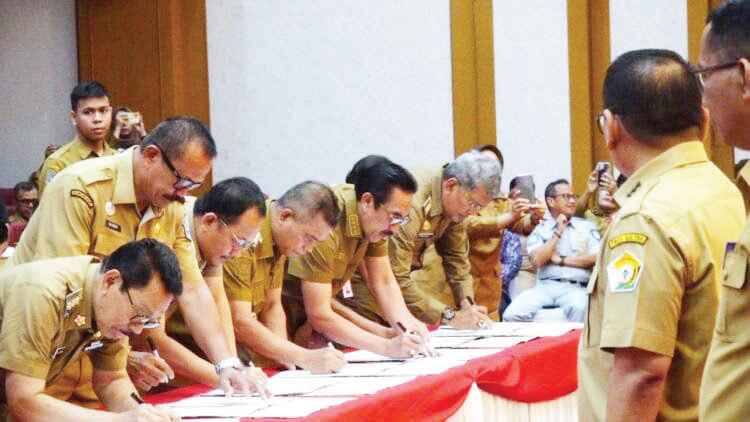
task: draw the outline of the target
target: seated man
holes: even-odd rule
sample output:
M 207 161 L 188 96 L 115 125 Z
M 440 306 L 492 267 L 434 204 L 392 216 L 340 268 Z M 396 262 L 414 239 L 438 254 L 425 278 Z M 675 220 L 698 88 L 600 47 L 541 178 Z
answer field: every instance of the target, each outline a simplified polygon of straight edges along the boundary
M 144 239 L 123 245 L 102 263 L 98 263 L 94 257 L 86 255 L 37 261 L 3 270 L 0 275 L 0 376 L 3 394 L 0 398 L 0 417 L 10 416 L 18 420 L 44 420 L 65 421 L 104 420 L 108 417 L 100 411 L 85 409 L 47 395 L 44 390 L 46 385 L 54 382 L 68 364 L 75 363 L 83 352 L 89 355 L 93 364 L 93 384 L 96 394 L 110 411 L 127 413 L 127 420 L 172 420 L 170 409 L 139 404 L 137 393 L 125 370 L 129 336 L 140 332 L 146 324 L 161 317 L 174 297 L 182 292 L 181 274 L 175 254 L 166 246 L 153 239 Z
M 231 352 L 236 353 L 230 310 L 222 281 L 222 264 L 252 245 L 258 234 L 266 211 L 262 192 L 258 186 L 248 178 L 236 177 L 219 182 L 208 192 L 199 198 L 189 196 L 185 198 L 185 213 L 183 224 L 187 238 L 191 240 L 195 247 L 198 266 L 218 308 L 225 336 L 229 339 Z M 136 348 L 146 353 L 132 352 L 129 361 L 129 372 L 137 386 L 146 390 L 168 379 L 172 374 L 153 354 L 148 353 L 150 345 L 144 339 L 151 336 L 160 355 L 179 376 L 200 383 L 219 388 L 219 377 L 214 365 L 208 361 L 190 333 L 180 310 L 172 308 L 167 316 L 166 333 L 164 328 L 147 329 L 138 340 Z M 266 376 L 258 369 L 245 368 L 238 362 L 236 368 L 255 375 L 256 383 L 264 384 Z
M 395 276 L 398 281 L 406 304 L 419 320 L 431 324 L 439 322 L 463 329 L 476 329 L 487 319 L 486 308 L 473 305 L 473 281 L 470 272 L 465 218 L 476 213 L 490 202 L 499 192 L 501 167 L 498 160 L 485 157 L 473 150 L 462 155 L 446 166 L 434 165 L 417 169 L 414 173 L 420 185 L 410 205 L 410 213 L 400 232 L 388 239 L 388 251 Z M 372 299 L 369 275 L 353 278 L 353 294 L 348 297 L 344 294 L 341 299 L 348 306 L 371 320 L 386 320 L 383 312 Z M 417 275 L 415 271 L 424 267 L 425 250 L 433 244 L 442 261 L 440 272 L 444 272 L 444 283 L 436 276 Z M 442 290 L 448 290 L 449 298 L 439 296 Z
M 224 264 L 224 283 L 231 309 L 237 342 L 244 351 L 256 353 L 291 367 L 297 366 L 318 373 L 338 372 L 347 363 L 342 352 L 329 347 L 306 349 L 287 340 L 286 319 L 281 301 L 282 284 L 287 257 L 299 257 L 311 251 L 316 244 L 327 239 L 340 216 L 333 190 L 324 185 L 310 180 L 296 185 L 284 193 L 278 201 L 266 200 L 267 213 L 262 223 L 260 243 Z
M 313 329 L 332 341 L 396 358 L 410 357 L 423 349 L 422 339 L 430 338 L 426 326 L 414 318 L 409 312 L 394 278 L 387 255 L 385 238 L 396 232 L 407 219 L 413 194 L 417 188 L 415 179 L 402 167 L 384 158 L 379 163 L 366 166 L 353 185 L 346 184 L 333 187 L 341 214 L 332 233 L 305 255 L 291 259 L 284 281 L 282 301 L 287 318 L 287 330 L 297 343 L 307 347 L 310 333 Z M 353 321 L 335 311 L 332 298 L 343 289 L 351 290 L 350 277 L 362 262 L 370 277 L 370 285 L 379 306 L 383 309 L 384 318 L 394 329 L 388 329 L 368 321 L 371 325 L 359 320 Z M 396 328 L 400 324 L 405 330 Z
M 38 191 L 32 183 L 28 181 L 23 181 L 18 183 L 14 187 L 14 194 L 16 205 L 15 211 L 8 217 L 8 222 L 11 224 L 27 224 L 38 204 Z
M 585 287 L 590 275 L 600 244 L 600 235 L 592 221 L 574 216 L 576 199 L 568 182 L 562 178 L 549 184 L 545 191 L 545 198 L 552 218 L 544 220 L 533 230 L 528 239 L 527 249 L 531 263 L 539 268 L 537 285 L 523 292 L 512 301 L 503 314 L 503 321 L 531 321 L 536 313 L 544 307 L 561 307 L 569 321 L 582 322 L 586 309 L 588 299 Z
M 69 165 L 90 158 L 108 156 L 117 153 L 106 142 L 109 132 L 112 114 L 110 103 L 110 95 L 107 89 L 97 81 L 84 81 L 75 87 L 70 95 L 71 104 L 70 119 L 76 129 L 76 136 L 70 141 L 45 158 L 40 170 L 39 189 L 40 196 L 54 176 Z

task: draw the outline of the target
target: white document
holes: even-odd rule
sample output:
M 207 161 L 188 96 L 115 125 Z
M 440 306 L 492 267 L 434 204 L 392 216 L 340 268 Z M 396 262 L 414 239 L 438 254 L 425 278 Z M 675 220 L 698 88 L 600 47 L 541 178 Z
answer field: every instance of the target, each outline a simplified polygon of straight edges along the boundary
M 374 376 L 370 377 L 360 377 L 338 378 L 340 381 L 335 384 L 320 389 L 305 395 L 309 396 L 349 396 L 371 394 L 381 390 L 411 381 L 416 376 Z
M 535 337 L 488 337 L 474 340 L 462 344 L 458 347 L 471 349 L 480 348 L 501 349 L 510 347 L 533 339 Z
M 352 352 L 346 353 L 345 356 L 348 362 L 373 362 L 396 361 L 402 361 L 405 359 L 397 359 L 391 358 L 387 356 L 381 355 L 365 350 L 357 350 Z
M 307 370 L 287 370 L 278 373 L 269 379 L 286 378 L 318 378 L 341 377 L 361 376 L 376 375 L 380 373 L 384 370 L 400 364 L 402 362 L 393 362 L 388 361 L 384 362 L 362 362 L 348 363 L 339 373 L 325 374 L 313 374 Z
M 341 404 L 354 399 L 353 397 L 293 397 L 282 403 L 267 407 L 252 414 L 252 418 L 295 418 L 304 417 L 321 410 Z
M 265 401 L 259 397 L 227 397 L 215 395 L 204 396 L 200 395 L 169 404 L 180 417 L 245 417 L 258 410 L 284 401 L 288 398 L 280 397 L 273 397 Z
M 573 322 L 565 322 L 563 323 L 532 323 L 527 326 L 514 331 L 512 335 L 517 336 L 545 337 L 558 336 L 562 335 L 572 330 L 582 328 L 584 324 Z
M 277 375 L 268 378 L 268 387 L 273 395 L 277 396 L 286 395 L 297 395 L 312 392 L 320 388 L 336 383 L 338 379 L 328 376 L 316 377 L 316 376 L 297 378 L 281 377 Z M 211 397 L 224 396 L 224 391 L 217 389 L 200 395 L 200 397 Z M 288 371 L 291 372 L 298 372 L 296 371 Z
M 440 349 L 444 359 L 457 361 L 463 363 L 470 360 L 494 354 L 502 351 L 502 349 L 479 348 L 473 349 L 452 348 L 448 349 Z
M 444 357 L 443 355 L 436 357 L 430 357 L 422 359 L 408 361 L 393 367 L 382 372 L 381 375 L 398 376 L 412 376 L 429 375 L 442 373 L 454 367 L 459 366 L 464 364 L 464 362 Z
M 433 347 L 438 348 L 443 348 L 458 347 L 462 344 L 469 342 L 478 337 L 476 336 L 472 337 L 454 336 L 450 336 L 446 337 L 435 337 L 431 338 L 430 343 Z

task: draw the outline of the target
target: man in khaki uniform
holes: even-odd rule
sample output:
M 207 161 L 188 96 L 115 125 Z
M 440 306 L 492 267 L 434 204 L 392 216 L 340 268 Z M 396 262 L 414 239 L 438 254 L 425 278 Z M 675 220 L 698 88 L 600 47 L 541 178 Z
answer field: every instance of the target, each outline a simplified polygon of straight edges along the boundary
M 310 252 L 317 243 L 325 240 L 331 233 L 339 215 L 335 197 L 331 189 L 317 182 L 307 181 L 294 186 L 281 196 L 278 201 L 266 200 L 267 213 L 262 223 L 260 243 L 238 257 L 224 263 L 224 284 L 229 301 L 238 344 L 247 354 L 251 352 L 284 364 L 289 367 L 298 366 L 316 373 L 338 372 L 347 362 L 341 352 L 329 347 L 310 349 L 303 348 L 287 340 L 286 319 L 281 301 L 281 294 L 284 269 L 287 257 L 298 257 Z M 256 357 L 256 364 L 266 364 L 262 358 Z
M 419 188 L 413 198 L 409 219 L 397 234 L 388 239 L 388 251 L 392 267 L 407 305 L 418 319 L 429 324 L 440 322 L 459 328 L 478 328 L 487 318 L 485 309 L 474 305 L 473 283 L 468 256 L 468 243 L 464 218 L 475 214 L 499 193 L 501 168 L 498 161 L 482 156 L 479 152 L 471 151 L 462 155 L 446 166 L 434 165 L 416 169 L 413 173 L 418 182 Z M 382 312 L 371 298 L 365 276 L 353 280 L 353 298 L 342 298 L 345 304 L 371 319 L 385 319 Z M 423 274 L 417 277 L 413 272 L 423 267 L 425 250 L 433 244 L 442 261 L 442 267 L 451 297 L 441 297 L 440 292 L 446 289 L 432 276 Z
M 497 321 L 501 318 L 498 311 L 501 293 L 503 289 L 503 282 L 500 278 L 501 271 L 500 256 L 503 232 L 507 228 L 521 234 L 529 234 L 541 219 L 544 213 L 544 207 L 535 203 L 533 208 L 528 199 L 513 195 L 513 197 L 503 197 L 495 198 L 475 215 L 467 217 L 465 221 L 469 245 L 469 259 L 473 281 L 473 286 L 476 304 L 485 307 L 490 318 Z M 502 169 L 504 163 L 502 155 L 495 145 L 485 145 L 473 148 L 486 157 L 498 160 Z
M 30 181 L 24 181 L 17 183 L 14 187 L 14 196 L 16 204 L 16 209 L 8 218 L 8 224 L 27 224 L 38 204 L 39 199 L 39 194 L 37 189 Z
M 88 354 L 93 364 L 94 390 L 111 412 L 128 412 L 124 416 L 137 420 L 150 417 L 154 420 L 172 420 L 171 412 L 166 408 L 154 408 L 149 405 L 139 405 L 130 395 L 138 395 L 125 370 L 129 335 L 140 332 L 146 322 L 157 320 L 164 313 L 169 304 L 182 290 L 179 267 L 174 253 L 165 245 L 150 239 L 125 244 L 119 248 L 101 265 L 95 257 L 86 255 L 37 261 L 13 267 L 0 273 L 0 380 L 0 418 L 6 416 L 6 412 L 18 419 L 67 421 L 100 420 L 108 417 L 103 412 L 81 408 L 51 397 L 44 392 L 45 384 L 54 383 L 66 366 L 77 363 L 81 354 Z
M 287 318 L 288 333 L 299 345 L 308 346 L 307 335 L 313 330 L 338 343 L 396 358 L 410 357 L 422 349 L 421 339 L 430 337 L 426 327 L 408 312 L 392 274 L 384 239 L 397 231 L 408 215 L 416 182 L 407 170 L 381 156 L 377 164 L 364 166 L 354 179 L 354 185 L 346 184 L 333 188 L 341 214 L 332 233 L 304 256 L 290 259 L 288 270 L 284 281 L 282 301 Z M 379 304 L 384 307 L 385 319 L 395 328 L 399 323 L 406 329 L 406 333 L 399 329 L 391 330 L 352 315 L 342 316 L 334 308 L 332 298 L 343 289 L 351 291 L 351 276 L 361 263 L 368 272 L 372 288 Z M 356 164 L 352 172 L 369 159 L 365 157 Z
M 604 84 L 604 110 L 598 121 L 613 163 L 628 179 L 614 195 L 620 210 L 608 230 L 588 286 L 590 301 L 579 349 L 578 380 L 579 417 L 583 420 L 698 420 L 698 389 L 709 345 L 718 303 L 718 285 L 727 239 L 736 239 L 745 217 L 742 199 L 736 188 L 707 157 L 701 141 L 708 126 L 708 112 L 702 109 L 699 84 L 689 65 L 676 53 L 664 50 L 637 50 L 618 57 L 608 69 Z
M 105 257 L 122 244 L 135 239 L 154 238 L 172 247 L 180 263 L 185 289 L 178 301 L 198 343 L 222 372 L 220 378 L 237 382 L 239 390 L 246 391 L 248 382 L 224 335 L 216 306 L 197 266 L 194 246 L 186 236 L 182 223 L 184 212 L 181 202 L 188 191 L 198 186 L 210 171 L 211 163 L 216 154 L 215 144 L 207 128 L 191 116 L 166 119 L 138 146 L 116 155 L 82 161 L 63 170 L 49 186 L 30 222 L 24 231 L 13 256 L 3 268 L 39 259 L 86 254 Z
M 724 265 L 719 305 L 710 351 L 707 359 L 700 390 L 700 419 L 707 421 L 745 420 L 750 413 L 750 383 L 750 333 L 747 328 L 750 323 L 750 286 L 747 269 L 750 262 L 750 225 L 746 225 L 736 244 L 729 246 Z M 699 73 L 703 88 L 704 105 L 711 111 L 711 117 L 726 143 L 746 150 L 750 149 L 750 32 L 750 0 L 731 0 L 720 6 L 711 13 L 704 31 L 701 45 Z M 736 183 L 744 197 L 746 209 L 750 210 L 750 167 L 746 163 L 739 173 Z
M 41 166 L 39 184 L 39 195 L 43 194 L 44 190 L 55 175 L 68 166 L 76 162 L 90 158 L 108 156 L 118 152 L 106 143 L 112 118 L 112 110 L 110 104 L 110 95 L 107 89 L 97 81 L 85 81 L 77 85 L 70 94 L 71 104 L 70 119 L 76 130 L 77 134 L 70 142 L 62 146 L 44 160 Z
M 219 182 L 208 192 L 199 198 L 189 196 L 185 198 L 184 216 L 182 222 L 187 238 L 191 240 L 196 250 L 195 258 L 219 311 L 225 336 L 230 340 L 232 353 L 236 353 L 231 315 L 222 280 L 222 264 L 251 246 L 258 235 L 263 217 L 266 211 L 263 195 L 259 187 L 248 178 L 236 177 Z M 219 378 L 212 364 L 208 361 L 191 335 L 179 309 L 172 309 L 167 314 L 166 332 L 163 327 L 144 330 L 135 348 L 141 351 L 130 353 L 128 370 L 136 386 L 147 390 L 172 377 L 171 366 L 177 375 L 192 382 L 218 387 Z M 147 336 L 152 337 L 161 357 L 170 366 L 160 365 L 161 360 L 150 352 L 148 343 L 144 341 Z M 259 382 L 265 383 L 265 376 L 260 369 L 247 370 L 254 372 Z

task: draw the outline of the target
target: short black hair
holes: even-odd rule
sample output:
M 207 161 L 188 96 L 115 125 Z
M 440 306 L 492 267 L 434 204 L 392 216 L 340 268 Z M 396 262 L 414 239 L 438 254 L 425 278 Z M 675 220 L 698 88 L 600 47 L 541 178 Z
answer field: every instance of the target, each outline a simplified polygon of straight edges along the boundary
M 687 62 L 678 54 L 672 51 L 655 49 L 644 49 L 627 52 L 621 55 L 608 67 L 604 83 L 604 107 L 619 117 L 628 132 L 635 138 L 645 143 L 654 143 L 663 136 L 676 134 L 689 128 L 702 126 L 702 98 L 699 81 Z
M 110 94 L 106 87 L 99 82 L 91 80 L 92 81 L 83 81 L 74 87 L 70 95 L 71 107 L 72 111 L 76 111 L 79 103 L 82 99 L 105 97 L 110 98 Z
M 232 224 L 247 210 L 251 208 L 257 208 L 261 216 L 265 216 L 266 208 L 263 193 L 256 183 L 245 177 L 234 177 L 223 181 L 212 187 L 210 191 L 198 198 L 195 204 L 194 211 L 195 215 L 201 215 L 211 212 L 215 214 L 226 224 Z
M 172 160 L 182 156 L 185 146 L 190 142 L 198 142 L 202 145 L 204 153 L 211 158 L 215 158 L 217 154 L 216 146 L 213 138 L 207 126 L 198 119 L 190 116 L 179 116 L 169 118 L 163 121 L 146 136 L 140 141 L 140 151 L 144 151 L 148 145 L 156 145 Z
M 14 197 L 17 201 L 18 200 L 18 196 L 20 192 L 26 192 L 31 191 L 37 189 L 37 187 L 31 182 L 27 180 L 26 181 L 22 181 L 17 183 L 13 188 L 14 192 Z
M 334 193 L 329 187 L 319 182 L 313 181 L 305 181 L 294 186 L 288 190 L 278 199 L 277 204 L 284 208 L 289 208 L 297 214 L 309 219 L 321 214 L 330 227 L 333 227 L 337 222 L 340 212 Z
M 103 273 L 112 269 L 116 269 L 120 272 L 122 280 L 122 292 L 132 288 L 141 289 L 146 287 L 156 271 L 166 290 L 173 295 L 180 295 L 183 289 L 182 278 L 176 255 L 168 246 L 154 239 L 147 238 L 126 243 L 118 248 L 102 263 L 101 272 Z
M 562 178 L 549 183 L 545 189 L 545 200 L 549 198 L 553 198 L 557 193 L 556 190 L 556 186 L 562 184 L 570 184 L 568 180 L 563 178 Z
M 369 192 L 373 195 L 375 207 L 379 206 L 388 200 L 393 188 L 397 187 L 408 193 L 414 193 L 417 189 L 417 183 L 413 176 L 403 167 L 381 156 L 366 156 L 355 164 L 346 179 L 352 180 L 355 187 L 356 197 L 359 202 L 364 193 Z
M 711 50 L 722 62 L 726 62 L 743 58 L 750 58 L 750 0 L 729 0 L 714 9 L 707 18 L 706 23 L 712 25 L 706 37 L 706 44 Z
M 503 156 L 501 152 L 497 146 L 492 144 L 482 144 L 484 145 L 479 145 L 471 149 L 478 152 L 489 151 L 493 153 L 499 161 L 501 167 L 504 167 L 504 160 Z

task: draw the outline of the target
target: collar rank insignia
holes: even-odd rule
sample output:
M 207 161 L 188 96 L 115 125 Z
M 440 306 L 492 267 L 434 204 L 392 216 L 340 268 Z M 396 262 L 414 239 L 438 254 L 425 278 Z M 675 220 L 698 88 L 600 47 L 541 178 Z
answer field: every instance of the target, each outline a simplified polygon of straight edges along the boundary
M 81 315 L 78 315 L 74 320 L 75 324 L 80 327 L 86 324 L 86 320 L 85 316 Z
M 64 318 L 68 318 L 72 314 L 73 310 L 77 307 L 80 302 L 81 298 L 81 289 L 79 289 L 67 295 L 64 302 Z
M 101 349 L 99 348 L 103 347 L 103 342 L 99 340 L 96 340 L 92 342 L 87 346 L 84 349 L 85 352 L 90 352 L 94 350 Z

